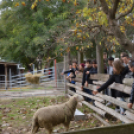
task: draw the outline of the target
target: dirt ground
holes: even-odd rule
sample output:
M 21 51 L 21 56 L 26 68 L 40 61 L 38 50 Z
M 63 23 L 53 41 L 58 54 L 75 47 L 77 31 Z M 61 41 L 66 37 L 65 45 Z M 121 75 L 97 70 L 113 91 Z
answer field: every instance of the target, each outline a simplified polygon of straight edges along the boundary
M 62 103 L 68 100 L 68 98 L 61 96 L 57 97 L 31 97 L 20 99 L 16 99 L 0 100 L 0 133 L 3 134 L 30 134 L 32 117 L 35 111 L 40 108 L 43 107 L 45 107 L 49 105 L 53 105 L 58 103 Z M 91 115 L 88 120 L 84 121 L 80 121 L 76 122 L 75 121 L 71 121 L 69 131 L 73 131 L 87 128 L 102 127 L 103 127 L 103 124 L 94 117 Z M 90 114 L 94 113 L 93 111 L 85 106 L 82 106 L 79 110 L 86 114 Z M 61 133 L 65 131 L 64 127 L 61 125 L 58 126 L 53 129 L 54 133 Z M 39 129 L 39 132 L 36 134 L 47 134 L 46 130 L 44 129 Z M 117 123 L 118 121 L 116 120 L 115 122 L 113 119 L 109 122 L 113 123 L 112 122 Z M 104 119 L 107 120 L 108 122 L 108 119 Z

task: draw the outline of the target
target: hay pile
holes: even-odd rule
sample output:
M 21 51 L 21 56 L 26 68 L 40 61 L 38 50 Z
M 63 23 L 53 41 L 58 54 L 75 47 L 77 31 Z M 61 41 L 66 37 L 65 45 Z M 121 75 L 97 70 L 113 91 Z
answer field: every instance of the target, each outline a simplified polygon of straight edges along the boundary
M 33 74 L 29 73 L 25 75 L 26 79 L 27 82 L 31 84 L 39 84 L 39 79 L 40 81 L 41 74 Z

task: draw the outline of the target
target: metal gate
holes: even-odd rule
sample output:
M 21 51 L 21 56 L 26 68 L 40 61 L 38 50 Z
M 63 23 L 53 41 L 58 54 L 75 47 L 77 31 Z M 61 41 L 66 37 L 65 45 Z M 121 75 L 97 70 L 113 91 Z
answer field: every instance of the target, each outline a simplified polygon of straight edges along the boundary
M 14 75 L 16 76 L 11 76 L 10 84 L 10 88 L 24 87 L 25 86 L 29 85 L 31 84 L 27 82 L 26 79 L 25 75 L 28 73 L 22 73 L 24 74 Z M 38 74 L 42 74 L 42 76 L 40 78 L 40 83 L 47 82 L 53 80 L 54 80 L 55 76 L 54 75 L 54 67 L 46 69 L 35 71 L 30 72 L 33 74 L 40 73 Z
M 7 89 L 7 86 L 6 75 L 0 75 L 0 89 Z
M 8 89 L 17 88 L 24 87 L 29 85 L 31 84 L 27 82 L 26 79 L 25 75 L 28 73 L 25 73 L 21 74 L 21 73 L 17 75 L 11 75 L 11 72 L 9 75 L 9 79 L 8 81 L 5 75 L 0 75 L 0 89 Z M 39 73 L 43 75 L 40 77 L 40 83 L 51 81 L 55 79 L 55 72 L 54 67 L 46 69 L 31 72 L 32 74 Z
M 64 67 L 64 63 L 62 62 L 58 63 L 56 63 L 56 67 L 57 81 L 57 89 L 62 89 L 60 88 L 64 89 L 64 82 L 65 84 L 64 76 L 60 74 L 64 71 L 63 69 Z

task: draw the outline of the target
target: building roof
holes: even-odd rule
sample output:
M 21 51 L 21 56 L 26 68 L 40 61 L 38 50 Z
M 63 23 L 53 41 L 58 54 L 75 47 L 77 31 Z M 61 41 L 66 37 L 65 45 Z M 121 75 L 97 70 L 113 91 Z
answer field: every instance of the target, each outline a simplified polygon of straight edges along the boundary
M 16 65 L 19 64 L 12 61 L 9 61 L 1 59 L 0 60 L 0 64 L 7 64 L 12 65 Z
M 18 69 L 23 70 L 25 70 L 25 67 L 24 67 L 20 64 L 13 61 L 10 61 L 4 60 L 0 58 L 0 64 L 12 65 L 16 65 Z

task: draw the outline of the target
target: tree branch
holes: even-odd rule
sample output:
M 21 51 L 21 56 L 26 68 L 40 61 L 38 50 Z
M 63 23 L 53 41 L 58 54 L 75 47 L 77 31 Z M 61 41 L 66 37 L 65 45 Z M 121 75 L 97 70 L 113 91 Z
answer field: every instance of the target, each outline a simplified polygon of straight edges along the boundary
M 133 1 L 132 7 L 125 13 L 120 14 L 116 19 L 117 20 L 121 18 L 126 16 L 127 14 L 131 13 L 134 7 L 134 3 Z
M 101 25 L 96 25 L 88 26 L 87 24 L 88 29 L 91 30 L 93 28 L 97 28 L 95 27 L 101 28 L 103 26 Z
M 120 0 L 114 0 L 113 8 L 111 16 L 113 20 L 114 18 L 115 20 L 116 11 L 117 11 Z
M 114 36 L 114 33 L 105 27 L 103 26 L 100 28 L 106 33 L 108 34 L 106 35 L 113 36 Z
M 107 4 L 105 0 L 100 0 L 100 2 L 104 12 L 108 15 L 109 11 L 109 9 Z

